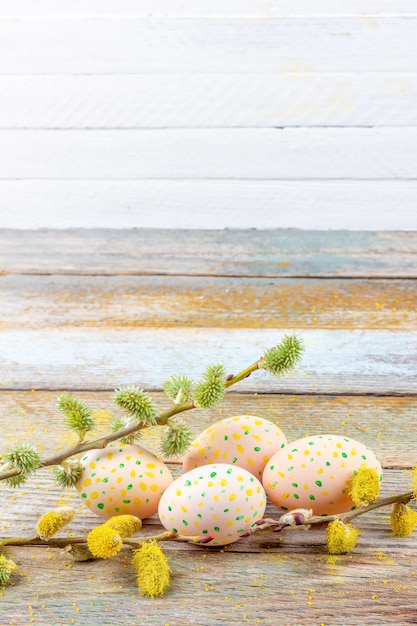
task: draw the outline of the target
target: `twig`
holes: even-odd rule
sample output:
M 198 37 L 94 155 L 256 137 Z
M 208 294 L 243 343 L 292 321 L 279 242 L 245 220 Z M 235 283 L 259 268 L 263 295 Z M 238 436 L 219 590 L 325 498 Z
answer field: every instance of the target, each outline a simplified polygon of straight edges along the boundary
M 88 451 L 94 449 L 104 448 L 110 443 L 128 436 L 148 427 L 140 423 L 136 423 L 128 426 L 89 442 L 80 442 L 67 450 L 51 456 L 44 459 L 40 467 L 46 467 L 59 464 L 71 457 Z M 177 414 L 194 409 L 196 406 L 194 402 L 187 402 L 179 405 L 175 405 L 164 411 L 156 419 L 156 425 L 166 425 L 169 418 Z M 259 368 L 259 360 L 226 381 L 225 386 L 228 388 L 248 377 L 251 373 Z M 0 472 L 0 481 L 19 474 L 19 470 L 14 469 Z
M 283 518 L 289 517 L 290 512 L 283 514 L 279 519 L 265 518 L 259 520 L 249 533 L 252 534 L 257 531 L 272 528 L 276 531 L 280 531 L 286 528 L 291 527 L 295 528 L 328 523 L 337 519 L 347 522 L 356 517 L 378 508 L 384 507 L 397 502 L 407 503 L 415 497 L 413 490 L 405 493 L 385 498 L 380 498 L 369 504 L 344 513 L 325 516 L 312 516 L 307 518 L 304 523 L 299 524 L 289 521 L 285 521 Z

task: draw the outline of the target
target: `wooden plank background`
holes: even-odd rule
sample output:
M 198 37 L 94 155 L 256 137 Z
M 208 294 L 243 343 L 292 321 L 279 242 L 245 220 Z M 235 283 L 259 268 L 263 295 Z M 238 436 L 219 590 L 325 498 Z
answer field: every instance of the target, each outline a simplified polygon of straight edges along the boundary
M 217 408 L 186 414 L 194 435 L 222 417 L 248 412 L 279 423 L 289 440 L 330 431 L 360 440 L 377 453 L 383 467 L 382 495 L 409 490 L 409 469 L 417 463 L 416 314 L 417 243 L 416 180 L 417 10 L 412 0 L 353 0 L 348 5 L 327 0 L 240 0 L 63 0 L 2 0 L 0 16 L 0 455 L 13 441 L 32 441 L 47 456 L 74 443 L 56 409 L 56 397 L 67 390 L 93 407 L 97 437 L 107 432 L 114 414 L 113 389 L 130 382 L 148 389 L 160 409 L 169 406 L 161 387 L 164 377 L 180 372 L 197 378 L 208 363 L 222 361 L 231 374 L 254 361 L 286 332 L 299 332 L 307 351 L 295 373 L 276 380 L 259 371 L 232 389 Z M 414 624 L 417 618 L 416 538 L 396 539 L 389 531 L 388 510 L 378 510 L 357 520 L 362 533 L 353 554 L 329 558 L 324 548 L 324 528 L 276 535 L 261 533 L 222 549 L 165 543 L 173 574 L 169 595 L 152 602 L 138 596 L 128 549 L 113 560 L 76 564 L 58 550 L 7 548 L 20 567 L 10 586 L 0 591 L 0 625 L 20 626 L 119 625 L 138 623 L 151 626 L 275 624 L 311 625 Z M 18 490 L 2 486 L 2 535 L 31 535 L 38 517 L 50 507 L 69 503 L 78 513 L 66 536 L 85 534 L 100 521 L 82 505 L 75 493 L 59 490 L 46 468 Z M 160 427 L 146 431 L 143 443 L 159 454 Z M 156 515 L 143 525 L 146 537 L 160 530 Z M 180 459 L 168 459 L 174 475 L 181 473 Z
M 264 416 L 280 425 L 290 440 L 330 431 L 360 440 L 377 453 L 384 469 L 383 495 L 408 489 L 408 469 L 417 462 L 415 355 L 416 284 L 412 261 L 417 250 L 415 233 L 383 233 L 283 231 L 2 231 L 3 273 L 0 278 L 1 404 L 1 449 L 18 440 L 35 442 L 46 456 L 74 443 L 56 408 L 56 397 L 65 390 L 74 393 L 92 406 L 97 425 L 94 435 L 104 435 L 118 410 L 112 402 L 113 388 L 132 381 L 148 389 L 161 410 L 169 405 L 160 388 L 164 377 L 179 370 L 197 377 L 207 363 L 221 360 L 231 372 L 253 361 L 285 332 L 296 330 L 305 340 L 306 354 L 295 374 L 275 380 L 258 372 L 227 394 L 223 403 L 209 411 L 194 411 L 186 416 L 195 435 L 214 421 L 241 412 Z M 20 565 L 20 574 L 3 594 L 0 615 L 16 626 L 26 626 L 29 620 L 50 626 L 87 621 L 92 624 L 128 624 L 141 613 L 144 625 L 245 623 L 275 625 L 277 611 L 291 624 L 415 623 L 416 611 L 410 600 L 416 594 L 415 538 L 395 539 L 389 532 L 387 509 L 357 519 L 362 535 L 353 554 L 329 559 L 324 550 L 324 529 L 274 536 L 259 534 L 221 550 L 167 543 L 165 547 L 173 570 L 172 589 L 167 597 L 151 603 L 137 595 L 127 552 L 108 563 L 74 563 L 55 550 L 11 548 L 7 551 Z M 76 494 L 56 488 L 50 470 L 42 470 L 22 489 L 3 488 L 2 534 L 30 534 L 39 515 L 50 507 L 69 503 L 79 512 L 68 533 L 85 535 L 99 520 L 81 505 Z M 159 454 L 160 427 L 145 432 L 143 443 Z M 311 272 L 300 276 L 285 259 L 304 256 Z M 244 261 L 238 275 L 228 272 L 227 250 Z M 155 515 L 144 523 L 146 536 L 160 529 Z M 201 271 L 187 275 L 198 250 Z M 167 255 L 166 269 L 158 276 L 159 258 Z M 182 470 L 179 462 L 170 461 L 175 476 Z M 346 594 L 353 596 L 347 617 Z M 96 250 L 106 250 L 103 255 L 97 266 Z M 132 265 L 131 251 L 141 250 Z M 267 514 L 277 514 L 269 504 Z M 402 276 L 408 266 L 410 277 Z
M 326 228 L 414 230 L 416 226 L 416 37 L 417 13 L 413 2 L 350 2 L 348 7 L 323 0 L 225 2 L 109 1 L 39 2 L 4 0 L 0 9 L 0 228 L 144 227 L 193 228 Z

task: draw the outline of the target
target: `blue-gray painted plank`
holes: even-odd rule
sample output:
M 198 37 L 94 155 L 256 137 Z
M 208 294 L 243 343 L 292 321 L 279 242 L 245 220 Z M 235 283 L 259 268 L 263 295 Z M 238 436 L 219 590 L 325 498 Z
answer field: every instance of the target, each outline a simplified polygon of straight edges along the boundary
M 228 372 L 235 374 L 261 357 L 264 351 L 280 341 L 284 332 L 279 330 L 204 328 L 142 328 L 108 329 L 82 328 L 55 329 L 51 327 L 41 331 L 4 329 L 0 331 L 0 352 L 2 356 L 0 387 L 7 389 L 60 389 L 109 390 L 125 384 L 137 383 L 147 389 L 161 389 L 162 381 L 172 374 L 183 373 L 198 378 L 206 366 L 214 362 L 224 362 Z M 255 373 L 235 389 L 245 392 L 323 394 L 377 394 L 394 395 L 417 394 L 417 335 L 413 332 L 346 330 L 302 330 L 299 334 L 305 342 L 305 353 L 301 366 L 292 374 L 275 379 L 263 371 Z
M 171 275 L 253 276 L 390 277 L 417 277 L 417 231 L 403 232 L 324 231 L 282 230 L 223 230 L 113 229 L 19 230 L 0 229 L 0 273 L 14 273 L 134 275 L 160 274 Z

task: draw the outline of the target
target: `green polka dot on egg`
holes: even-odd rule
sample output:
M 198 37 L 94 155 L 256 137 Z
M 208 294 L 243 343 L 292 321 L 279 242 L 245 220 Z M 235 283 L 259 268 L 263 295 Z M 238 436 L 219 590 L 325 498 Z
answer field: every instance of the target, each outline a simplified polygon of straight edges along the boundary
M 312 508 L 315 515 L 329 515 L 351 510 L 353 504 L 345 485 L 364 462 L 382 476 L 381 466 L 375 454 L 361 443 L 355 440 L 335 435 L 319 435 L 301 439 L 286 446 L 274 454 L 266 465 L 262 477 L 262 483 L 271 501 L 282 510 L 294 508 Z M 294 490 L 295 484 L 304 484 L 305 488 L 300 492 Z M 286 464 L 291 459 L 291 465 Z
M 92 450 L 82 458 L 84 464 L 79 478 L 76 484 L 76 488 L 87 507 L 101 517 L 108 518 L 116 514 L 131 514 L 143 519 L 153 514 L 157 511 L 159 500 L 164 490 L 174 480 L 167 466 L 148 451 L 138 446 L 130 444 L 111 444 L 104 449 Z M 138 474 L 138 465 L 144 468 L 143 473 Z
M 274 453 L 287 443 L 285 435 L 277 425 L 270 421 L 262 418 L 250 415 L 240 415 L 224 419 L 210 426 L 194 440 L 184 458 L 183 465 L 184 472 L 200 466 L 216 463 L 235 464 L 246 469 L 259 479 L 268 460 Z
M 182 524 L 183 532 L 187 534 L 212 535 L 213 539 L 208 545 L 225 545 L 237 540 L 242 532 L 251 528 L 264 512 L 266 504 L 266 495 L 259 480 L 243 468 L 226 464 L 210 464 L 192 469 L 175 480 L 166 490 L 162 496 L 158 510 L 160 521 L 167 530 L 172 530 Z M 183 486 L 188 481 L 190 485 L 193 495 L 191 499 L 184 500 Z M 188 523 L 185 529 L 184 521 Z

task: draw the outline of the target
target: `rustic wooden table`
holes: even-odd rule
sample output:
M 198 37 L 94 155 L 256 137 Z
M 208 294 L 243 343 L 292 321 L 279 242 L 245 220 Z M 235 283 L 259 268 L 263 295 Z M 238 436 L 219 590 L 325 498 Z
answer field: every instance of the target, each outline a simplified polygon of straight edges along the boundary
M 195 435 L 216 419 L 249 412 L 277 422 L 291 440 L 310 434 L 330 432 L 356 438 L 376 451 L 384 468 L 382 495 L 409 489 L 407 469 L 416 464 L 417 240 L 416 232 L 282 231 L 173 231 L 137 230 L 0 231 L 1 452 L 18 440 L 34 442 L 46 455 L 70 445 L 75 439 L 66 432 L 55 402 L 60 392 L 69 391 L 89 403 L 94 410 L 98 436 L 109 430 L 114 388 L 133 382 L 150 391 L 161 409 L 169 405 L 161 390 L 161 381 L 172 373 L 200 374 L 208 363 L 222 361 L 232 373 L 250 364 L 291 329 L 304 338 L 306 351 L 301 365 L 293 374 L 276 380 L 259 372 L 230 390 L 223 402 L 212 410 L 190 412 L 187 417 Z M 57 549 L 39 547 L 6 549 L 20 568 L 0 594 L 0 626 L 93 624 L 107 625 L 138 624 L 158 626 L 245 624 L 416 624 L 417 579 L 416 538 L 398 539 L 390 531 L 387 508 L 357 518 L 362 534 L 352 554 L 329 558 L 324 547 L 324 528 L 276 534 L 260 533 L 220 549 L 169 542 L 163 544 L 173 572 L 171 588 L 167 595 L 151 601 L 138 595 L 128 549 L 110 561 L 73 562 Z M 75 506 L 79 513 L 67 532 L 83 535 L 101 521 L 83 507 L 74 491 L 64 492 L 55 486 L 51 472 L 44 468 L 23 488 L 2 488 L 2 536 L 31 534 L 41 513 L 61 503 Z M 159 428 L 154 428 L 143 440 L 157 453 Z M 156 516 L 145 521 L 144 532 L 153 535 L 159 526 Z M 269 503 L 268 515 L 277 515 Z M 171 467 L 180 474 L 179 463 Z

